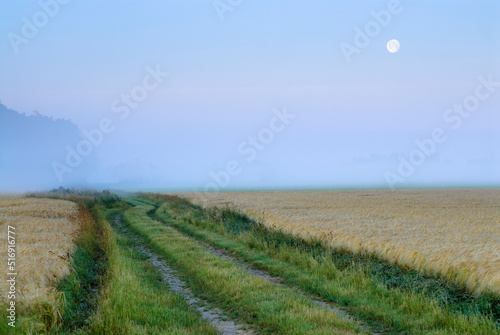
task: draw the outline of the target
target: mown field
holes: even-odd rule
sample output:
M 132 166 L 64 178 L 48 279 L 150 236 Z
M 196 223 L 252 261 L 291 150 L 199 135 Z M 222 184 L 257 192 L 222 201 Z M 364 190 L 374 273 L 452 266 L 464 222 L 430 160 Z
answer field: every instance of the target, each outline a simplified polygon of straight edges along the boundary
M 59 192 L 33 194 L 23 199 L 8 199 L 0 201 L 0 231 L 5 235 L 5 225 L 16 224 L 19 228 L 19 240 L 34 238 L 16 256 L 27 265 L 18 269 L 20 282 L 33 283 L 40 272 L 36 267 L 44 268 L 44 275 L 54 278 L 34 284 L 52 295 L 19 296 L 15 328 L 8 326 L 6 309 L 2 307 L 0 333 L 27 334 L 279 334 L 498 334 L 500 327 L 500 298 L 495 292 L 487 290 L 472 290 L 465 284 L 437 274 L 427 273 L 389 261 L 368 250 L 354 250 L 325 242 L 312 235 L 304 236 L 263 223 L 233 208 L 208 206 L 202 207 L 178 196 L 163 194 L 139 194 L 121 198 L 109 192 Z M 2 290 L 2 304 L 8 302 Z

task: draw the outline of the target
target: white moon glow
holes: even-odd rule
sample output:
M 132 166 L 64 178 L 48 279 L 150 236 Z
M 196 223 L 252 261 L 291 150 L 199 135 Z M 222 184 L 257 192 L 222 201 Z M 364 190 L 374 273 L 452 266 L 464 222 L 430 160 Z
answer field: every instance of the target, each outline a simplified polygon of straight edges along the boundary
M 387 48 L 390 53 L 395 53 L 400 49 L 400 45 L 399 41 L 395 39 L 391 39 L 387 44 Z

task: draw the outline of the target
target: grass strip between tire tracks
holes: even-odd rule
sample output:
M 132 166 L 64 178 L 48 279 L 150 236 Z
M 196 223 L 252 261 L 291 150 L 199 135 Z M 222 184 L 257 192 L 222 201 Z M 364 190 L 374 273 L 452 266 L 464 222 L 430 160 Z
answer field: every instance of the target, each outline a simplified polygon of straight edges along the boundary
M 361 333 L 357 326 L 351 322 L 340 318 L 333 312 L 315 305 L 300 295 L 288 289 L 274 285 L 260 278 L 249 274 L 229 261 L 213 255 L 193 240 L 183 235 L 174 229 L 150 218 L 147 214 L 155 208 L 138 202 L 133 203 L 138 206 L 126 211 L 124 217 L 129 226 L 144 238 L 152 249 L 175 265 L 185 276 L 188 282 L 205 295 L 209 300 L 239 319 L 258 328 L 262 333 L 293 334 L 350 334 Z

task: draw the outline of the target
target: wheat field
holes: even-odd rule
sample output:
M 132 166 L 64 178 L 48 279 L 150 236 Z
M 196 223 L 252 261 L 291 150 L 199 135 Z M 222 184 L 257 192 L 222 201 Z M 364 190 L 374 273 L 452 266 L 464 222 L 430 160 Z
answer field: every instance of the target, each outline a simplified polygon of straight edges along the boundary
M 58 280 L 69 273 L 70 256 L 74 247 L 74 239 L 78 232 L 80 227 L 79 213 L 78 206 L 73 202 L 61 200 L 13 197 L 3 195 L 0 199 L 0 235 L 6 243 L 9 225 L 15 227 L 16 246 L 17 300 L 27 305 L 40 300 L 49 301 L 56 298 L 54 287 Z M 7 298 L 8 285 L 5 271 L 0 282 L 0 294 L 2 301 Z M 7 249 L 5 249 L 5 269 L 7 269 Z
M 490 291 L 500 295 L 500 189 L 456 189 L 458 190 L 338 191 L 223 192 L 219 193 L 185 193 L 177 194 L 203 206 L 229 206 L 244 212 L 272 227 L 306 238 L 315 237 L 334 247 L 343 247 L 353 251 L 367 250 L 378 254 L 390 262 L 427 272 L 443 274 L 448 278 L 466 285 L 473 292 Z

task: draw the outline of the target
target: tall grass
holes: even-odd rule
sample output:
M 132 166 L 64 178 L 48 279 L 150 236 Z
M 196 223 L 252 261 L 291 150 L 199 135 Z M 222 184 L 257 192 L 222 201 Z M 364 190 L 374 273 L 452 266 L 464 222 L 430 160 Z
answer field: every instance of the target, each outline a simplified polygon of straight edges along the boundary
M 230 206 L 264 222 L 269 227 L 279 229 L 305 239 L 316 238 L 333 247 L 346 248 L 353 252 L 366 250 L 377 254 L 389 262 L 418 270 L 431 275 L 438 274 L 445 276 L 448 280 L 466 286 L 471 293 L 492 292 L 500 297 L 500 264 L 498 260 L 500 232 L 500 189 L 457 190 L 343 191 L 299 192 L 233 192 L 181 194 L 206 207 L 215 206 Z

